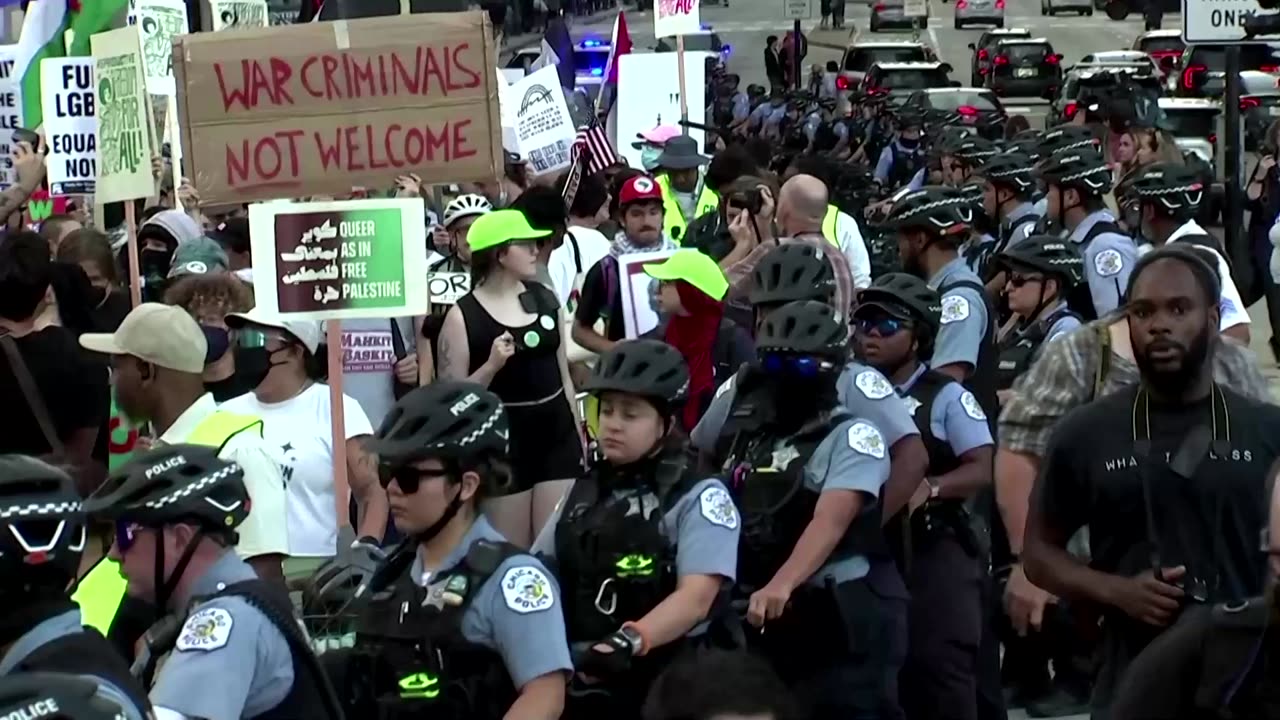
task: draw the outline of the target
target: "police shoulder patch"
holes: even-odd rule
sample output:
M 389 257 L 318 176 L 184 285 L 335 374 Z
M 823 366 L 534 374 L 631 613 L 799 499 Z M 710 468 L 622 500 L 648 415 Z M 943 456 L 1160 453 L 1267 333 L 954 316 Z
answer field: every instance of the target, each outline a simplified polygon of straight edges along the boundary
M 882 374 L 874 370 L 866 370 L 859 373 L 855 379 L 855 383 L 859 390 L 868 398 L 874 400 L 882 399 L 893 394 L 893 388 Z
M 982 421 L 986 421 L 987 417 L 973 394 L 969 391 L 963 391 L 960 397 L 960 403 L 963 409 L 968 416 L 975 420 Z
M 970 316 L 971 309 L 968 300 L 964 297 L 960 295 L 950 295 L 942 298 L 941 305 L 941 324 L 948 324 L 965 320 Z
M 214 607 L 200 610 L 189 616 L 180 631 L 175 647 L 179 651 L 209 651 L 219 649 L 227 644 L 233 625 L 233 617 L 226 609 Z
M 1118 251 L 1113 249 L 1108 249 L 1100 252 L 1094 257 L 1094 269 L 1100 276 L 1109 277 L 1116 275 L 1124 268 L 1124 262 L 1122 257 Z
M 502 577 L 502 590 L 506 605 L 517 613 L 526 614 L 550 609 L 555 603 L 554 592 L 550 581 L 544 572 L 536 567 L 526 565 L 511 568 Z
M 739 522 L 737 511 L 732 499 L 723 488 L 712 486 L 703 490 L 699 496 L 700 511 L 702 516 L 711 523 L 732 530 L 737 529 Z
M 848 441 L 849 447 L 857 452 L 879 459 L 884 459 L 886 452 L 885 443 L 882 435 L 878 429 L 866 422 L 855 422 L 848 428 Z

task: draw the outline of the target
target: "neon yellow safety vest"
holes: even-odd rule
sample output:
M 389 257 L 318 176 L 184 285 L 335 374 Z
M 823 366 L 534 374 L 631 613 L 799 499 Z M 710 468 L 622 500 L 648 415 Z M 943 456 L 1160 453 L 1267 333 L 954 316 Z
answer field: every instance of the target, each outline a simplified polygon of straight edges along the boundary
M 80 607 L 84 624 L 95 628 L 104 635 L 108 634 L 126 590 L 128 583 L 120 571 L 119 562 L 104 557 L 78 584 L 72 598 Z M 255 417 L 218 411 L 214 413 L 201 422 L 186 439 L 185 443 L 222 448 L 235 434 L 255 428 L 261 435 L 263 421 Z
M 830 242 L 838 248 L 839 242 L 836 232 L 836 225 L 839 212 L 838 208 L 832 205 L 828 205 L 822 226 L 822 235 Z
M 664 211 L 664 230 L 667 235 L 678 244 L 682 244 L 688 221 L 684 218 L 682 209 L 674 194 L 671 190 L 669 177 L 665 174 L 657 176 L 657 183 L 662 191 Z M 719 203 L 719 195 L 704 185 L 695 208 L 694 220 L 708 213 L 718 211 Z

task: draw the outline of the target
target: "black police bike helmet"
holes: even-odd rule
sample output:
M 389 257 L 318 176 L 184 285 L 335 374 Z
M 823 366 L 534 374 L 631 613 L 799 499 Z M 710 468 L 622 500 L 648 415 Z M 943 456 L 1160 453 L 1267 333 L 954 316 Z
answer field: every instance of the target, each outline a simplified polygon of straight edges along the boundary
M 369 451 L 376 454 L 383 467 L 398 467 L 427 458 L 446 460 L 492 455 L 506 459 L 509 445 L 509 422 L 502 401 L 493 393 L 479 384 L 461 381 L 444 380 L 415 389 L 397 401 L 368 445 Z
M 971 135 L 956 143 L 948 154 L 953 156 L 970 167 L 975 167 L 982 164 L 999 153 L 999 147 L 991 141 L 975 135 Z
M 1100 144 L 1098 139 L 1089 127 L 1070 124 L 1064 124 L 1051 129 L 1043 133 L 1040 137 L 1039 154 L 1046 158 L 1060 151 L 1086 149 L 1098 149 Z
M 243 522 L 250 510 L 250 499 L 243 480 L 243 469 L 236 463 L 219 459 L 217 447 L 176 443 L 155 448 L 134 457 L 129 463 L 110 474 L 108 480 L 83 503 L 87 515 L 111 520 L 126 521 L 153 528 L 178 523 L 193 523 L 212 531 L 231 532 Z
M 1083 259 L 1073 243 L 1051 235 L 1033 235 L 1017 245 L 1009 248 L 993 257 L 994 264 L 1014 270 L 1025 268 L 1058 278 L 1064 290 L 1079 284 L 1083 279 Z
M 906 273 L 889 273 L 878 278 L 867 288 L 858 293 L 858 305 L 884 304 L 905 309 L 912 315 L 914 320 L 928 328 L 930 337 L 935 335 L 941 326 L 941 296 L 922 279 Z
M 1058 186 L 1063 189 L 1074 189 L 1087 195 L 1100 196 L 1108 192 L 1112 185 L 1112 171 L 1099 151 L 1094 147 L 1081 147 L 1056 152 L 1043 161 L 1039 168 L 1039 174 L 1046 183 Z
M 939 236 L 958 234 L 968 229 L 974 221 L 973 199 L 970 194 L 957 188 L 945 186 L 926 186 L 901 196 L 892 206 L 883 226 L 890 229 L 918 228 Z
M 62 592 L 78 570 L 86 539 L 85 514 L 73 479 L 63 471 L 34 458 L 20 455 L 0 455 L 0 548 L 0 571 L 7 580 L 7 593 L 22 593 L 38 588 Z
M 38 718 L 42 720 L 117 720 L 129 716 L 134 711 L 111 695 L 99 694 L 99 682 L 85 675 L 64 673 L 22 672 L 0 677 L 0 718 Z
M 596 395 L 611 391 L 626 393 L 659 401 L 669 409 L 683 403 L 687 397 L 690 379 L 688 368 L 683 356 L 677 349 L 667 343 L 655 340 L 638 339 L 621 342 L 599 357 L 583 387 L 583 391 Z
M 1033 163 L 1030 157 L 1017 150 L 1011 150 L 996 155 L 990 158 L 976 170 L 975 174 L 984 178 L 994 185 L 1009 187 L 1021 193 L 1030 192 L 1036 185 L 1034 178 Z
M 1126 178 L 1126 196 L 1137 199 L 1140 203 L 1154 205 L 1166 213 L 1181 216 L 1193 214 L 1197 210 L 1204 198 L 1204 184 L 1198 173 L 1183 166 L 1167 163 L 1157 163 L 1136 171 L 1132 178 Z
M 827 304 L 811 301 L 797 301 L 786 304 L 769 314 L 757 335 L 756 346 L 759 352 L 779 352 L 821 356 L 842 360 L 847 354 L 847 327 L 844 320 Z
M 1034 129 L 1027 129 L 1019 132 L 1009 141 L 1007 151 L 1017 151 L 1023 153 L 1034 163 L 1041 159 L 1042 132 Z
M 787 243 L 771 249 L 760 261 L 753 272 L 753 287 L 749 294 L 749 300 L 753 305 L 768 304 L 777 304 L 799 300 L 813 300 L 829 303 L 834 299 L 836 283 L 831 263 L 824 255 L 825 251 L 805 244 Z

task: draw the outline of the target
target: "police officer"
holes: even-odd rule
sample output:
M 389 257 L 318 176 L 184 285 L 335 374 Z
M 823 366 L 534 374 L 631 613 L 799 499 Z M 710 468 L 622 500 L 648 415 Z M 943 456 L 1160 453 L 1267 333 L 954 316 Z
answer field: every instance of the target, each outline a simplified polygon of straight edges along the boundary
M 1073 245 L 1067 241 L 1051 236 L 1032 236 L 1023 243 L 1007 249 L 993 259 L 994 265 L 1002 271 L 1007 279 L 1004 291 L 1014 318 L 999 339 L 1000 359 L 998 371 L 999 390 L 1005 391 L 1012 388 L 1014 380 L 1029 368 L 1043 344 L 1077 328 L 1082 324 L 1080 316 L 1071 310 L 1066 301 L 1071 288 L 1081 281 L 1082 262 Z
M 983 614 L 981 584 L 986 559 L 963 503 L 992 482 L 993 443 L 986 417 L 973 394 L 951 378 L 926 367 L 940 323 L 941 300 L 936 291 L 914 276 L 893 272 L 859 293 L 859 305 L 854 317 L 860 354 L 889 377 L 911 408 L 929 453 L 929 470 L 907 507 L 886 530 L 911 590 L 909 651 L 902 675 L 901 702 L 908 718 L 977 718 L 977 671 Z
M 421 717 L 490 720 L 506 717 L 557 719 L 563 710 L 566 674 L 572 670 L 558 585 L 541 562 L 506 541 L 478 511 L 479 501 L 510 484 L 507 418 L 501 400 L 478 384 L 454 381 L 438 381 L 408 394 L 395 404 L 369 446 L 379 459 L 381 481 L 389 496 L 392 518 L 405 538 L 359 595 L 369 600 L 361 610 L 354 650 L 324 656 L 350 717 Z
M 1028 238 L 1039 217 L 1032 202 L 1032 196 L 1036 188 L 1032 158 L 1018 151 L 1007 151 L 991 157 L 974 172 L 983 185 L 983 205 L 988 215 L 999 222 L 999 251 L 1016 246 Z
M 1031 156 L 1037 167 L 1048 157 L 1061 150 L 1091 148 L 1100 151 L 1100 141 L 1089 127 L 1066 123 L 1036 134 L 1033 149 L 1030 135 L 1023 136 L 1022 142 L 1026 152 Z M 1056 219 L 1047 215 L 1048 206 L 1047 189 L 1044 179 L 1037 172 L 1037 201 L 1034 206 L 1040 218 L 1032 234 L 1059 234 L 1064 232 L 1060 222 Z
M 1048 216 L 1059 222 L 1068 232 L 1068 240 L 1075 245 L 1082 259 L 1086 283 L 1068 300 L 1087 322 L 1116 309 L 1122 301 L 1124 288 L 1137 259 L 1137 248 L 1132 239 L 1123 233 L 1102 198 L 1111 188 L 1112 172 L 1102 155 L 1090 144 L 1060 149 L 1042 162 L 1038 172 L 1047 185 Z
M 931 367 L 964 384 L 974 393 L 988 415 L 995 415 L 997 408 L 995 379 L 996 359 L 994 315 L 987 304 L 985 287 L 957 252 L 975 219 L 971 197 L 957 189 L 940 186 L 927 186 L 900 198 L 894 205 L 884 225 L 897 233 L 900 256 L 906 271 L 923 279 L 941 295 L 941 319 Z
M 1222 243 L 1197 224 L 1193 218 L 1203 199 L 1204 189 L 1201 179 L 1194 171 L 1182 166 L 1164 163 L 1159 163 L 1141 169 L 1127 182 L 1129 194 L 1137 198 L 1140 215 L 1141 234 L 1154 248 L 1175 242 L 1189 245 L 1206 254 L 1206 258 L 1216 269 L 1221 279 L 1222 294 L 1219 301 L 1221 313 L 1220 331 L 1248 345 L 1250 318 L 1232 278 L 1231 268 L 1224 256 Z M 1139 252 L 1149 251 L 1149 246 L 1143 246 Z
M 848 359 L 836 381 L 839 401 L 855 416 L 866 418 L 884 434 L 892 461 L 890 479 L 886 485 L 882 504 L 886 512 L 886 519 L 904 505 L 923 477 L 927 463 L 927 453 L 910 413 L 884 377 L 876 370 L 854 359 Z M 831 266 L 820 249 L 812 246 L 792 243 L 778 246 L 764 256 L 754 270 L 754 282 L 750 297 L 758 330 L 770 314 L 788 303 L 807 300 L 833 305 L 835 280 Z M 735 397 L 735 376 L 719 388 L 710 408 L 692 434 L 693 445 L 709 454 L 713 451 Z
M 868 576 L 871 559 L 887 557 L 877 502 L 890 469 L 883 433 L 865 418 L 850 416 L 839 404 L 835 385 L 848 352 L 846 323 L 827 305 L 808 301 L 789 303 L 769 314 L 757 337 L 758 364 L 739 377 L 732 406 L 719 435 L 716 455 L 720 467 L 733 478 L 732 488 L 743 521 L 738 562 L 739 587 L 745 596 L 748 642 L 770 659 L 785 681 L 812 704 L 812 717 L 822 720 L 853 717 L 898 717 L 896 677 L 905 642 L 905 603 L 877 595 Z
M 140 720 L 151 710 L 145 691 L 130 675 L 128 665 L 98 631 L 84 626 L 80 609 L 68 597 L 67 588 L 76 576 L 86 542 L 85 517 L 74 481 L 64 472 L 32 457 L 0 454 L 0 565 L 5 582 L 0 587 L 0 634 L 0 675 L 9 676 L 37 672 L 58 672 L 89 676 L 100 683 L 99 693 L 125 709 L 123 717 Z
M 120 720 L 124 718 L 143 718 L 134 705 L 111 694 L 104 694 L 102 685 L 91 678 L 67 673 L 43 672 L 24 672 L 3 676 L 0 680 L 0 717 L 25 720 Z
M 677 430 L 680 408 L 687 398 L 689 374 L 681 353 L 672 346 L 657 340 L 624 341 L 599 358 L 583 388 L 599 400 L 601 461 L 574 484 L 533 548 L 556 560 L 563 591 L 569 642 L 576 652 L 576 670 L 594 681 L 571 689 L 566 718 L 637 717 L 652 681 L 671 660 L 705 632 L 718 596 L 735 580 L 740 519 L 724 483 L 697 473 L 683 435 Z
M 119 562 L 132 594 L 152 599 L 156 608 L 172 613 L 146 632 L 146 649 L 140 652 L 133 671 L 148 687 L 159 718 L 341 718 L 341 710 L 293 614 L 293 607 L 283 587 L 261 579 L 235 554 L 236 530 L 248 514 L 250 505 L 240 466 L 218 458 L 216 447 L 177 444 L 149 450 L 116 471 L 84 504 L 90 516 L 114 523 L 117 537 L 109 555 Z
M 889 190 L 895 189 L 909 182 L 923 167 L 925 158 L 922 143 L 923 117 L 914 109 L 906 109 L 897 114 L 898 131 L 892 142 L 880 152 L 873 176 L 882 187 Z
M 988 160 L 998 154 L 999 149 L 990 141 L 975 135 L 969 135 L 956 139 L 943 150 L 942 164 L 943 182 L 954 187 L 959 187 L 968 182 L 974 170 L 982 165 Z
M 1100 608 L 1101 657 L 1092 702 L 1094 717 L 1108 718 L 1117 683 L 1133 658 L 1190 606 L 1244 600 L 1262 593 L 1267 561 L 1257 548 L 1266 521 L 1264 487 L 1280 449 L 1280 408 L 1250 400 L 1213 381 L 1210 351 L 1219 321 L 1217 272 L 1193 249 L 1170 246 L 1149 253 L 1134 267 L 1127 293 L 1129 338 L 1141 379 L 1140 384 L 1101 398 L 1074 412 L 1054 427 L 1028 515 L 1023 561 L 1028 580 L 1059 598 Z M 1076 529 L 1088 525 L 1092 560 L 1086 565 L 1063 550 Z

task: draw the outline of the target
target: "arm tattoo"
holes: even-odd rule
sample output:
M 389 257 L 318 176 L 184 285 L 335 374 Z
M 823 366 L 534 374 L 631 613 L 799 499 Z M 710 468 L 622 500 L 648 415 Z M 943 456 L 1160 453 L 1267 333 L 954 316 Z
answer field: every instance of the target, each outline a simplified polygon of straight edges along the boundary
M 436 366 L 437 376 L 443 379 L 450 379 L 453 374 L 451 351 L 451 344 L 448 339 L 448 332 L 447 328 L 442 328 L 437 343 Z

